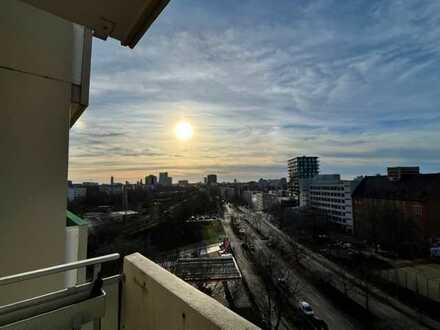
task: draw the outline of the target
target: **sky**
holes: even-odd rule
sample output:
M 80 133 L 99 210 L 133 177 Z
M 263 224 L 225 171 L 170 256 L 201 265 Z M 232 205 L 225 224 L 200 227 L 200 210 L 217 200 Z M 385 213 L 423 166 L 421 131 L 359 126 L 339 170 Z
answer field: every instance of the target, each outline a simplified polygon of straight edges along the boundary
M 209 173 L 217 173 L 221 181 L 241 181 L 287 177 L 287 159 L 297 156 L 315 155 L 320 157 L 321 173 L 339 173 L 345 178 L 386 172 L 386 166 L 420 165 L 422 172 L 440 172 L 440 1 L 310 0 L 263 1 L 209 0 L 172 0 L 134 49 L 123 47 L 114 40 L 102 41 L 94 38 L 89 108 L 70 131 L 69 178 L 75 182 L 88 181 L 108 182 L 112 174 L 116 181 L 136 181 L 147 175 L 165 171 L 176 180 L 185 178 L 196 183 Z M 192 124 L 194 132 L 193 138 L 185 142 L 176 139 L 173 128 L 182 118 Z

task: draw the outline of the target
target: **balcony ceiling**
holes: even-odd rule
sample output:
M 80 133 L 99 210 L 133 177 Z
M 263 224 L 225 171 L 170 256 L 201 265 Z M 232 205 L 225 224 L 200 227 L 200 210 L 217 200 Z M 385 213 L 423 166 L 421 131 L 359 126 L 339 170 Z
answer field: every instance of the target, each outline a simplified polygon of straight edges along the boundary
M 77 0 L 73 1 L 67 0 L 21 0 L 24 2 L 75 23 L 89 27 L 94 31 L 94 35 L 99 38 L 105 39 L 109 36 L 120 41 L 123 46 L 128 46 L 132 49 L 169 2 L 169 0 Z

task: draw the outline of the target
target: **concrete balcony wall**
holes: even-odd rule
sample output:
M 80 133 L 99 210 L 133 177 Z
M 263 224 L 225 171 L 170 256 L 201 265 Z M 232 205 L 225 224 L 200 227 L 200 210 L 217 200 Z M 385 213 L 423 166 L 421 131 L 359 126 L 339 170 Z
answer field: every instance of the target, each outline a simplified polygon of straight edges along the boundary
M 162 268 L 140 254 L 136 253 L 124 258 L 124 276 L 122 289 L 121 310 L 121 329 L 128 330 L 162 330 L 185 329 L 200 330 L 223 329 L 259 329 L 257 327 L 230 310 L 218 302 Z
M 1 103 L 0 120 L 0 176 L 2 187 L 0 194 L 0 276 L 4 276 L 28 271 L 63 263 L 65 259 L 66 195 L 70 117 L 72 105 L 72 85 L 77 82 L 79 75 L 74 73 L 82 64 L 80 41 L 75 41 L 75 34 L 82 32 L 71 23 L 16 0 L 1 0 L 0 5 L 0 37 L 2 44 L 0 55 L 0 99 Z M 0 305 L 9 302 L 48 292 L 62 287 L 64 283 L 64 276 L 60 274 L 42 279 L 28 281 L 19 286 L 13 285 L 0 288 Z

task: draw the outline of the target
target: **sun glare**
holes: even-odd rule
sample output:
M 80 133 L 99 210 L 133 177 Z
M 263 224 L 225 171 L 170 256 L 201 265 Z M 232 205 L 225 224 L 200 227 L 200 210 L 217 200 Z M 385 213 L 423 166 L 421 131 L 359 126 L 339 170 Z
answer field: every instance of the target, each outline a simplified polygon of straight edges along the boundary
M 186 121 L 181 121 L 177 123 L 175 129 L 176 138 L 182 141 L 190 140 L 193 134 L 193 130 L 192 127 L 190 123 Z

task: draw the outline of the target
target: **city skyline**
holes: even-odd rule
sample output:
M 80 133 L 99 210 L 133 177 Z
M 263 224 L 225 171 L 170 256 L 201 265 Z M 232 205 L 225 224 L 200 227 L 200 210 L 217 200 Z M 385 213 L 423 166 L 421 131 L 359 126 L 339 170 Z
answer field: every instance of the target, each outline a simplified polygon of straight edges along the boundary
M 440 172 L 440 147 L 436 142 L 440 137 L 439 93 L 440 29 L 436 23 L 440 16 L 440 3 L 405 1 L 396 2 L 360 1 L 352 4 L 333 1 L 279 1 L 275 5 L 256 1 L 216 3 L 200 1 L 171 2 L 134 51 L 125 52 L 113 39 L 105 42 L 94 39 L 90 107 L 71 131 L 69 177 L 73 181 L 92 181 L 107 182 L 111 175 L 129 181 L 166 169 L 178 180 L 200 181 L 204 173 L 217 173 L 222 180 L 233 181 L 234 177 L 242 181 L 287 177 L 287 159 L 307 154 L 320 156 L 322 173 L 338 173 L 347 178 L 384 173 L 387 166 L 412 165 L 420 166 L 422 172 Z M 173 133 L 175 124 L 183 119 L 190 122 L 194 130 L 192 140 L 178 142 Z

